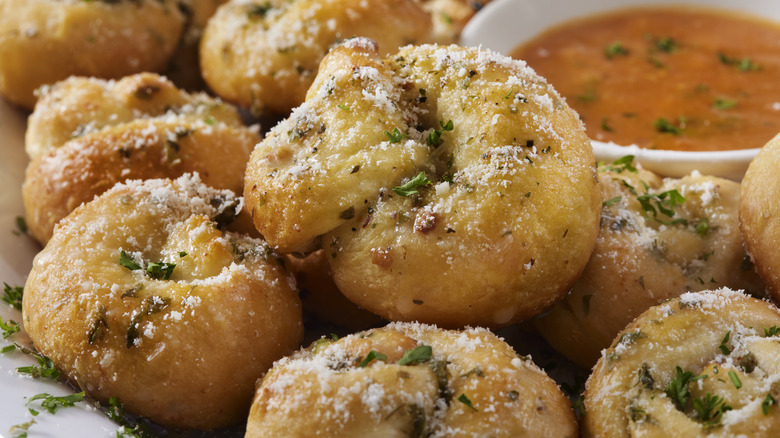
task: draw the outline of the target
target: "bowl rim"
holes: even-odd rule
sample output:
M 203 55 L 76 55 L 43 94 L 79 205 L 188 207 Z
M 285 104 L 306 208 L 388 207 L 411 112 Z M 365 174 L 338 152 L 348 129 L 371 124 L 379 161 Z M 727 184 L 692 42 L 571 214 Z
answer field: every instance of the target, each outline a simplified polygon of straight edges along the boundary
M 775 0 L 686 0 L 682 2 L 671 0 L 493 0 L 480 10 L 465 27 L 460 40 L 461 45 L 493 50 L 508 55 L 511 50 L 527 39 L 552 26 L 564 23 L 570 20 L 596 14 L 639 7 L 665 6 L 703 8 L 735 12 L 742 15 L 780 24 L 780 3 Z M 738 149 L 723 151 L 689 151 L 650 149 L 641 148 L 635 145 L 622 145 L 591 139 L 596 161 L 610 161 L 630 154 L 647 169 L 664 176 L 679 178 L 697 170 L 701 173 L 740 181 L 744 175 L 748 166 L 761 148 Z M 553 11 L 554 16 L 542 15 L 545 11 Z M 517 17 L 525 17 L 523 22 Z

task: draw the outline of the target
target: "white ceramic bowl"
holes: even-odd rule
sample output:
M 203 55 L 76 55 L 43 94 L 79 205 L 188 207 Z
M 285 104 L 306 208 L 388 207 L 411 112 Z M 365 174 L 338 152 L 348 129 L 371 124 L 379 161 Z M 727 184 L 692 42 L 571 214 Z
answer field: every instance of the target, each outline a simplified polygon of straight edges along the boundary
M 507 54 L 520 44 L 550 27 L 575 18 L 635 6 L 668 5 L 679 5 L 683 4 L 738 11 L 742 13 L 780 22 L 780 2 L 776 0 L 686 0 L 682 2 L 671 0 L 493 0 L 474 17 L 464 30 L 460 43 L 467 46 L 479 46 Z M 593 140 L 593 148 L 597 160 L 610 160 L 631 154 L 646 168 L 664 176 L 681 177 L 696 169 L 705 174 L 741 180 L 749 164 L 759 149 L 707 152 L 690 152 L 643 149 L 635 146 L 624 146 Z

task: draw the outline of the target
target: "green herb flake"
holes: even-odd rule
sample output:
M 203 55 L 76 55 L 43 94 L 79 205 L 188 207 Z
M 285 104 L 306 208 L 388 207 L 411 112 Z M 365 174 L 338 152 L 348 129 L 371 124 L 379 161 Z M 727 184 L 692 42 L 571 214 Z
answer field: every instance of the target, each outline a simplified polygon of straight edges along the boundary
M 348 106 L 343 104 L 339 104 L 338 107 L 339 108 L 345 111 L 351 111 L 351 108 Z
M 148 262 L 146 272 L 152 279 L 159 279 L 169 280 L 177 264 L 162 262 Z
M 654 379 L 651 375 L 649 365 L 643 362 L 641 367 L 638 371 L 638 382 L 648 389 L 653 389 L 654 385 Z
M 664 117 L 660 117 L 654 122 L 653 126 L 658 132 L 663 133 L 668 133 L 674 135 L 679 135 L 682 133 L 685 119 L 683 118 L 678 118 L 678 125 L 674 124 Z
M 719 346 L 720 351 L 725 355 L 729 355 L 731 353 L 731 349 L 727 345 L 730 339 L 730 331 L 728 331 L 722 340 Z
M 423 363 L 429 361 L 432 357 L 432 347 L 427 345 L 421 345 L 411 350 L 407 350 L 402 357 L 397 363 L 400 365 L 413 365 Z
M 3 283 L 4 287 L 3 289 L 4 293 L 1 299 L 12 307 L 17 310 L 22 310 L 23 290 L 25 289 L 21 286 L 16 286 L 12 287 L 6 283 Z
M 704 397 L 693 399 L 693 406 L 696 413 L 696 417 L 706 425 L 709 426 L 713 426 L 719 424 L 723 413 L 732 409 L 731 406 L 727 405 L 723 397 L 706 393 Z
M 440 146 L 443 142 L 442 135 L 447 131 L 451 131 L 455 128 L 452 120 L 448 120 L 446 124 L 441 120 L 439 123 L 442 129 L 435 129 L 431 131 L 426 139 L 426 144 L 429 146 L 436 147 Z
M 106 313 L 105 308 L 101 306 L 96 317 L 93 320 L 92 327 L 88 335 L 88 341 L 89 345 L 94 345 L 94 343 L 103 338 L 108 327 L 108 323 L 106 317 Z
M 602 207 L 609 207 L 618 203 L 622 200 L 622 196 L 618 196 L 608 200 L 602 201 Z
M 9 429 L 9 433 L 11 434 L 9 438 L 27 438 L 27 432 L 29 428 L 37 422 L 33 419 L 26 422 L 11 426 Z
M 638 170 L 633 164 L 635 157 L 634 155 L 626 155 L 616 160 L 610 164 L 601 165 L 599 169 L 601 171 L 611 171 L 617 173 L 629 172 L 637 174 Z
M 742 383 L 737 374 L 732 370 L 730 370 L 729 372 L 728 370 L 728 375 L 732 383 L 735 387 L 736 389 L 740 389 L 742 387 Z
M 15 221 L 17 229 L 13 231 L 13 234 L 18 235 L 27 234 L 28 232 L 28 227 L 25 218 L 21 216 L 16 216 Z
M 512 86 L 510 90 L 503 98 L 504 99 L 510 99 L 511 96 L 514 91 L 514 87 Z
M 768 328 L 765 327 L 763 328 L 765 337 L 770 337 L 777 336 L 780 332 L 780 328 L 774 325 Z
M 698 220 L 698 221 L 695 228 L 696 229 L 696 233 L 701 237 L 705 237 L 708 233 L 710 228 L 709 221 L 707 217 L 703 217 Z
M 465 405 L 475 412 L 479 412 L 478 411 L 474 406 L 472 402 L 465 393 L 461 393 L 457 400 Z
M 614 132 L 614 130 L 610 124 L 609 123 L 609 118 L 605 117 L 601 119 L 601 129 L 606 132 Z
M 27 405 L 35 401 L 41 400 L 41 408 L 54 415 L 60 407 L 72 407 L 77 403 L 83 401 L 85 397 L 85 393 L 83 392 L 71 394 L 64 396 L 56 396 L 46 393 L 42 393 L 35 395 L 28 400 Z
M 655 220 L 666 225 L 675 225 L 680 224 L 687 225 L 686 219 L 674 219 L 670 221 L 665 221 L 659 218 L 659 213 L 672 219 L 675 216 L 674 207 L 685 202 L 685 199 L 676 189 L 663 192 L 659 194 L 647 194 L 636 197 L 642 208 L 646 218 L 650 219 L 650 215 Z
M 365 367 L 374 360 L 379 360 L 384 361 L 388 358 L 383 354 L 372 349 L 367 355 L 358 365 L 359 368 L 363 368 Z
M 5 321 L 0 316 L 0 330 L 2 330 L 2 339 L 6 339 L 13 335 L 17 333 L 21 330 L 21 325 L 13 320 Z
M 662 37 L 660 38 L 655 38 L 653 41 L 655 48 L 663 52 L 668 53 L 672 53 L 678 50 L 679 46 L 675 39 L 671 37 Z
M 776 403 L 776 401 L 771 394 L 768 393 L 764 399 L 761 404 L 761 408 L 764 415 L 768 415 L 770 407 Z
M 706 375 L 695 376 L 691 371 L 684 371 L 678 366 L 676 366 L 676 375 L 665 388 L 665 393 L 673 402 L 678 410 L 684 412 L 687 403 L 690 398 L 689 386 L 691 382 L 705 378 L 706 378 Z
M 425 172 L 421 172 L 404 184 L 400 186 L 393 187 L 392 190 L 399 195 L 406 197 L 419 193 L 417 189 L 419 187 L 432 184 L 430 180 L 426 176 Z
M 401 132 L 398 128 L 394 128 L 392 132 L 385 131 L 384 133 L 388 138 L 390 143 L 398 143 L 402 141 L 406 136 L 405 134 L 401 133 Z
M 625 48 L 620 41 L 615 41 L 610 44 L 605 48 L 604 53 L 607 59 L 612 59 L 618 56 L 627 56 L 629 53 L 628 49 Z
M 717 56 L 722 64 L 729 66 L 732 66 L 739 70 L 743 72 L 756 71 L 761 69 L 761 66 L 748 58 L 733 58 L 721 52 Z
M 737 104 L 736 100 L 724 98 L 716 98 L 712 105 L 713 108 L 719 110 L 726 110 L 734 108 Z
M 34 378 L 46 378 L 54 380 L 58 380 L 61 374 L 55 367 L 52 360 L 46 356 L 30 350 L 23 350 L 24 352 L 33 356 L 39 364 L 37 365 L 20 367 L 16 367 L 16 371 L 21 374 L 27 374 Z
M 477 366 L 473 368 L 467 372 L 459 376 L 462 378 L 467 378 L 472 375 L 475 375 L 479 377 L 484 377 L 484 373 L 480 366 L 478 364 Z
M 123 250 L 122 250 L 120 254 L 119 263 L 122 266 L 132 271 L 141 269 L 141 266 L 137 263 Z
M 634 331 L 626 332 L 621 335 L 618 340 L 618 345 L 630 345 L 640 339 L 646 338 L 648 334 L 646 334 L 640 330 L 636 330 Z

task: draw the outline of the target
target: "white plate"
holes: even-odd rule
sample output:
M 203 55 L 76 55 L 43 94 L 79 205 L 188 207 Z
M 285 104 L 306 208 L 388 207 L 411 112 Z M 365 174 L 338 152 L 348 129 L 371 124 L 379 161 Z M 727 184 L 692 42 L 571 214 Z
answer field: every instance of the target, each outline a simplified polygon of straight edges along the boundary
M 21 186 L 28 159 L 24 151 L 24 133 L 26 126 L 26 114 L 0 99 L 0 185 L 3 189 L 0 193 L 0 284 L 4 282 L 12 286 L 23 286 L 33 258 L 40 248 L 31 238 L 17 232 L 16 218 L 23 216 L 23 206 L 21 198 Z M 59 396 L 75 392 L 65 385 L 50 381 L 25 377 L 15 371 L 17 367 L 37 364 L 34 359 L 19 352 L 13 352 L 0 355 L 0 436 L 13 436 L 8 430 L 13 426 L 30 421 L 33 417 L 28 410 L 26 404 L 29 398 L 41 392 Z M 61 437 L 66 436 L 113 437 L 118 427 L 93 407 L 85 403 L 80 403 L 75 407 L 61 408 L 54 416 L 42 410 L 29 430 L 30 437 Z M 21 322 L 21 313 L 0 300 L 0 318 Z M 0 346 L 6 346 L 13 340 L 23 345 L 28 341 L 22 332 L 6 340 L 0 340 Z M 29 406 L 36 407 L 35 402 Z
M 687 0 L 681 3 L 677 0 L 592 0 L 584 1 L 562 0 L 494 0 L 476 15 L 464 30 L 461 40 L 462 45 L 488 48 L 508 55 L 520 43 L 535 36 L 551 26 L 574 18 L 596 13 L 635 6 L 685 4 L 732 10 L 780 22 L 780 3 L 776 0 Z M 740 180 L 758 149 L 717 152 L 690 152 L 651 150 L 592 141 L 597 160 L 609 160 L 632 154 L 648 169 L 665 176 L 681 177 L 696 169 L 702 173 Z

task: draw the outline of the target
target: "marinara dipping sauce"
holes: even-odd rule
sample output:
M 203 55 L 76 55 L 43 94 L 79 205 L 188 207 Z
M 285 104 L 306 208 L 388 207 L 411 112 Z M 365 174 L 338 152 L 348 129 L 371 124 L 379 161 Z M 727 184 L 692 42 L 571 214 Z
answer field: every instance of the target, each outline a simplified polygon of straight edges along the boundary
M 552 84 L 580 114 L 592 139 L 625 145 L 635 144 L 643 148 L 701 151 L 759 148 L 780 132 L 780 25 L 738 15 L 699 9 L 672 7 L 629 9 L 570 22 L 550 30 L 514 50 L 512 56 L 525 61 Z

